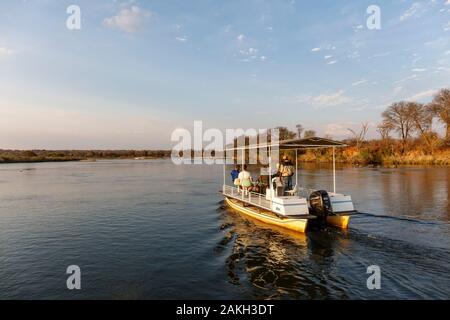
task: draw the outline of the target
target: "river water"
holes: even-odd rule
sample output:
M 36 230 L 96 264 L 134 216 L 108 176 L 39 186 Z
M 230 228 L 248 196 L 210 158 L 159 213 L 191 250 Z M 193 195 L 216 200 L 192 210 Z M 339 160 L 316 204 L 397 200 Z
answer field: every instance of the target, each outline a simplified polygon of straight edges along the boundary
M 351 218 L 349 230 L 345 231 L 332 228 L 295 235 L 248 219 L 225 207 L 218 192 L 222 182 L 221 166 L 193 165 L 174 166 L 170 160 L 119 160 L 113 161 L 23 164 L 0 164 L 0 299 L 178 299 L 381 299 L 450 299 L 450 168 L 440 167 L 364 168 L 337 167 L 337 190 L 352 195 L 356 208 L 364 214 Z M 306 165 L 300 168 L 300 182 L 305 187 L 332 189 L 331 171 L 328 166 Z M 68 290 L 66 286 L 66 267 L 77 264 L 81 269 L 81 290 Z M 367 266 L 378 265 L 381 271 L 381 289 L 368 290 L 367 285 Z

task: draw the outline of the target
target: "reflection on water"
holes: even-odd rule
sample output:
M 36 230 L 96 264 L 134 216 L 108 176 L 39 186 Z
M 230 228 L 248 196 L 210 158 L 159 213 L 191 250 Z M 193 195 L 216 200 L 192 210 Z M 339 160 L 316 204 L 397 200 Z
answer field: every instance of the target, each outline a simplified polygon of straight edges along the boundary
M 356 298 L 449 298 L 449 270 L 448 263 L 450 256 L 448 250 L 430 249 L 399 241 L 367 234 L 356 230 L 343 231 L 331 228 L 325 230 L 310 232 L 305 235 L 294 235 L 282 229 L 275 230 L 260 225 L 257 221 L 249 220 L 223 207 L 226 212 L 222 217 L 227 241 L 221 242 L 219 246 L 229 245 L 233 247 L 226 261 L 227 271 L 230 283 L 247 288 L 251 298 L 263 299 L 272 298 L 315 299 L 337 298 L 341 299 Z M 370 291 L 365 286 L 367 265 L 377 264 L 382 268 L 383 287 L 381 292 Z
M 170 161 L 101 161 L 94 163 L 55 163 L 0 165 L 0 298 L 104 298 L 108 299 L 173 298 L 222 298 L 293 299 L 450 298 L 450 233 L 449 223 L 450 169 L 437 167 L 369 168 L 337 167 L 338 190 L 352 195 L 357 209 L 366 213 L 352 218 L 348 231 L 331 228 L 299 234 L 272 227 L 245 217 L 224 206 L 218 191 L 221 185 L 222 168 L 214 166 L 173 166 Z M 306 164 L 300 168 L 300 182 L 303 186 L 330 189 L 332 183 L 329 165 Z M 82 291 L 76 292 L 65 290 L 65 268 L 70 264 L 78 264 L 82 269 Z M 380 265 L 382 276 L 382 290 L 367 290 L 367 266 Z
M 338 180 L 353 197 L 359 210 L 369 212 L 351 219 L 351 228 L 347 231 L 332 228 L 295 236 L 287 231 L 268 227 L 256 221 L 243 217 L 226 207 L 221 217 L 233 249 L 227 260 L 227 268 L 230 282 L 247 288 L 253 298 L 292 298 L 296 299 L 353 298 L 450 298 L 449 258 L 449 210 L 450 170 L 446 168 L 367 168 L 361 169 L 341 168 Z M 302 183 L 308 187 L 331 185 L 328 166 L 316 167 L 307 165 L 302 168 Z M 380 265 L 382 272 L 382 291 L 371 291 L 366 288 L 366 267 L 373 264 Z

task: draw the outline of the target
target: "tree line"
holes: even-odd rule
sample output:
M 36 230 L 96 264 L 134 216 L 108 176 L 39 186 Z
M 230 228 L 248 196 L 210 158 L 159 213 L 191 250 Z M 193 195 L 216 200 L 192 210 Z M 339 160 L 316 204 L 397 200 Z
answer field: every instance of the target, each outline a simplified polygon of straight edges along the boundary
M 450 142 L 450 89 L 440 89 L 434 96 L 431 102 L 427 104 L 415 102 L 405 101 L 396 102 L 390 105 L 382 114 L 383 121 L 377 128 L 382 140 L 388 140 L 392 132 L 397 133 L 402 143 L 402 151 L 405 151 L 408 143 L 414 135 L 425 143 L 428 152 L 432 153 L 435 147 L 442 143 L 447 144 Z M 433 129 L 433 121 L 434 119 L 442 123 L 445 127 L 445 135 L 443 141 Z
M 142 158 L 148 158 L 152 159 L 159 158 L 166 158 L 171 156 L 171 150 L 0 150 L 0 163 L 25 162 L 59 161 L 76 161 L 83 160 L 106 159 L 119 159 Z
M 446 165 L 450 164 L 450 89 L 445 88 L 438 91 L 429 103 L 421 103 L 410 101 L 401 101 L 390 104 L 381 115 L 381 122 L 377 125 L 378 139 L 366 139 L 369 128 L 369 122 L 363 122 L 357 130 L 348 128 L 349 138 L 343 140 L 349 147 L 338 150 L 337 158 L 340 162 L 364 164 L 439 164 Z M 302 125 L 298 124 L 294 132 L 285 127 L 278 127 L 280 140 L 298 138 L 308 138 L 316 135 L 315 130 L 305 130 Z M 329 155 L 327 150 L 309 150 L 301 154 L 300 161 L 329 161 Z M 441 138 L 433 127 L 433 123 L 441 123 L 445 129 L 445 133 Z M 330 135 L 324 138 L 334 139 Z
M 397 137 L 401 142 L 402 150 L 405 151 L 409 142 L 415 138 L 420 140 L 428 147 L 428 151 L 432 152 L 436 146 L 448 145 L 450 142 L 450 89 L 445 88 L 438 91 L 434 96 L 431 102 L 427 104 L 409 101 L 405 101 L 395 102 L 388 106 L 382 114 L 382 121 L 377 127 L 377 131 L 380 136 L 380 140 L 393 142 L 396 137 L 391 135 L 397 133 Z M 275 128 L 279 130 L 279 136 L 281 140 L 297 138 L 307 138 L 316 136 L 315 130 L 305 130 L 301 124 L 296 124 L 296 132 L 290 130 L 286 127 L 280 126 Z M 348 128 L 351 138 L 344 140 L 359 148 L 366 142 L 366 137 L 369 127 L 369 122 L 363 122 L 358 130 Z M 433 124 L 434 120 L 441 123 L 445 126 L 445 134 L 442 139 L 433 129 Z M 332 139 L 330 135 L 325 137 Z

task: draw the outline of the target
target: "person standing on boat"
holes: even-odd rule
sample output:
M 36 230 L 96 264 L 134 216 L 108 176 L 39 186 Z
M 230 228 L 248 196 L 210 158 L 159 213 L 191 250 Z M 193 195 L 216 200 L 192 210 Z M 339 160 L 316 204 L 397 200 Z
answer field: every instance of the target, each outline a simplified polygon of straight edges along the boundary
M 231 172 L 231 176 L 232 182 L 235 186 L 236 184 L 236 178 L 237 180 L 240 172 L 240 168 L 237 164 Z
M 280 172 L 282 180 L 283 186 L 283 194 L 287 191 L 292 189 L 293 188 L 292 183 L 294 172 L 295 171 L 294 167 L 292 163 L 287 157 L 288 156 L 283 156 L 283 162 L 280 167 Z
M 244 163 L 243 170 L 239 173 L 238 178 L 240 180 L 240 184 L 243 190 L 247 191 L 247 190 L 251 189 L 252 185 L 252 179 L 251 175 L 247 170 L 247 165 L 245 164 Z

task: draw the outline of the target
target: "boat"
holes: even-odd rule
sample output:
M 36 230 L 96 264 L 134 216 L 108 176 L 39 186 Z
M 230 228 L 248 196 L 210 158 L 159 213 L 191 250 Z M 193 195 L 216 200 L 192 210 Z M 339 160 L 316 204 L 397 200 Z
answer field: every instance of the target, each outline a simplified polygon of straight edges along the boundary
M 241 165 L 245 164 L 246 151 L 253 149 L 264 149 L 269 150 L 268 177 L 268 184 L 262 192 L 249 191 L 226 183 L 227 160 L 223 165 L 223 184 L 221 192 L 224 197 L 225 204 L 234 210 L 246 216 L 264 223 L 304 234 L 312 226 L 330 226 L 348 229 L 350 217 L 358 213 L 355 209 L 350 195 L 336 192 L 336 167 L 335 148 L 346 147 L 344 143 L 323 138 L 312 137 L 311 138 L 293 139 L 261 144 L 246 145 L 239 147 L 225 147 L 225 153 L 241 152 Z M 331 148 L 333 160 L 333 190 L 304 188 L 299 185 L 298 172 L 298 151 L 309 149 Z M 284 192 L 274 186 L 273 167 L 271 153 L 275 149 L 278 153 L 295 151 L 295 183 L 292 189 Z

